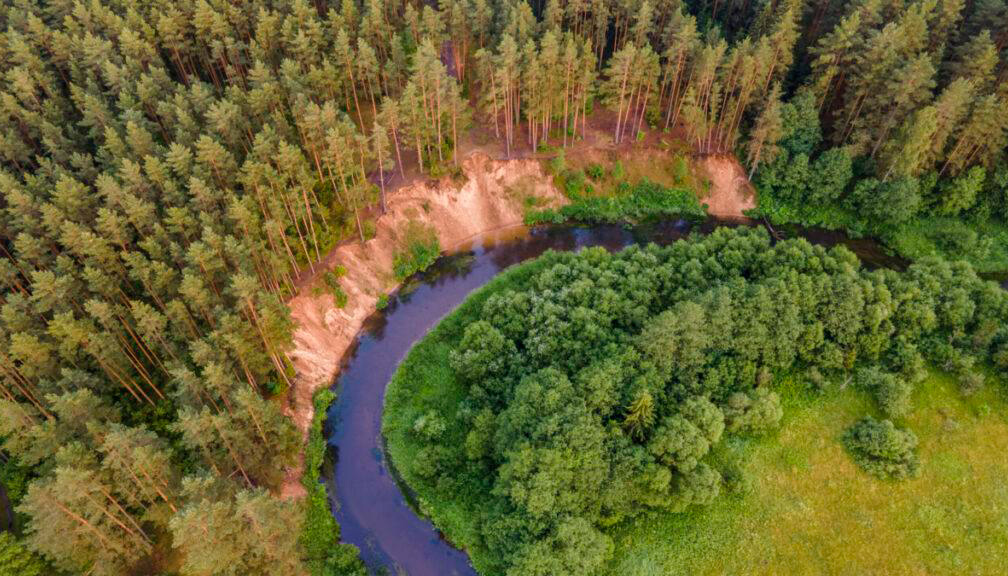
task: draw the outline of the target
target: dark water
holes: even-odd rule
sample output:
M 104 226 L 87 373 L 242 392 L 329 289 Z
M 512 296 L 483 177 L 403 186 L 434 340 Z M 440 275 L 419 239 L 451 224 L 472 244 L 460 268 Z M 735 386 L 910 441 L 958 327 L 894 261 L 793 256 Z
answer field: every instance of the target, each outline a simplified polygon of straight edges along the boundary
M 360 547 L 362 557 L 372 571 L 426 576 L 476 575 L 465 553 L 449 545 L 430 524 L 412 511 L 390 472 L 382 451 L 381 418 L 386 384 L 412 345 L 475 289 L 489 281 L 504 268 L 540 255 L 547 250 L 572 250 L 599 245 L 615 251 L 633 243 L 648 241 L 666 244 L 686 236 L 692 231 L 707 232 L 716 227 L 740 224 L 711 220 L 695 226 L 682 221 L 664 223 L 631 230 L 616 226 L 564 227 L 531 230 L 515 229 L 482 237 L 453 255 L 442 257 L 431 269 L 395 298 L 384 312 L 375 313 L 366 324 L 337 381 L 340 397 L 327 414 L 327 433 L 333 465 L 324 474 L 344 541 Z M 866 240 L 849 240 L 837 233 L 807 229 L 800 234 L 811 242 L 824 245 L 846 244 L 870 267 L 885 266 L 902 267 L 902 262 L 886 255 L 878 245 Z
M 4 484 L 0 481 L 0 532 L 13 529 L 14 525 L 14 513 L 5 488 Z

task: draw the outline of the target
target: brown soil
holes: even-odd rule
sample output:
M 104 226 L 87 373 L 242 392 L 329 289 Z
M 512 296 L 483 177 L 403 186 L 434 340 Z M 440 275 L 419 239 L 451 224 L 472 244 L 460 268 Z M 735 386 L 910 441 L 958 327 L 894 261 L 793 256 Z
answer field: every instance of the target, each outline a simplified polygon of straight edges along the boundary
M 736 158 L 730 155 L 705 155 L 694 160 L 695 169 L 700 177 L 706 179 L 710 184 L 708 195 L 700 200 L 708 205 L 708 213 L 714 216 L 732 218 L 745 218 L 743 212 L 756 207 L 756 192 L 750 183 L 744 170 Z
M 522 223 L 526 198 L 535 197 L 539 206 L 557 205 L 565 200 L 536 160 L 520 159 L 497 161 L 478 151 L 463 161 L 464 181 L 461 185 L 448 179 L 410 184 L 388 195 L 388 212 L 377 220 L 375 237 L 364 243 L 354 242 L 341 245 L 328 254 L 312 275 L 302 279 L 300 294 L 288 303 L 296 326 L 293 350 L 289 353 L 298 377 L 290 393 L 287 411 L 305 438 L 313 416 L 313 395 L 319 388 L 330 385 L 366 318 L 375 311 L 379 296 L 394 290 L 397 284 L 393 274 L 393 258 L 404 249 L 402 235 L 408 222 L 415 221 L 435 232 L 442 247 L 449 250 L 479 234 Z M 330 294 L 312 295 L 313 276 L 342 264 L 347 272 L 340 282 L 349 299 L 344 309 L 337 308 Z M 289 471 L 281 491 L 281 497 L 294 498 L 305 495 L 301 480 L 303 455 L 297 466 Z

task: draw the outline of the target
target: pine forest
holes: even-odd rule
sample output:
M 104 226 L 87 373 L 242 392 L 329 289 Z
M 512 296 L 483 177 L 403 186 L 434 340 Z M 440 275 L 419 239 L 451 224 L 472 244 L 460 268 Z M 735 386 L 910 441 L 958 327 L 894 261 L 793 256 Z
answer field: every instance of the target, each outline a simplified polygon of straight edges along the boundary
M 350 287 L 356 261 L 334 259 L 338 248 L 379 243 L 398 191 L 417 182 L 466 182 L 474 152 L 498 162 L 539 161 L 563 206 L 543 208 L 526 197 L 527 223 L 633 223 L 670 217 L 706 218 L 703 193 L 624 177 L 624 163 L 576 163 L 601 148 L 618 158 L 653 144 L 686 166 L 714 158 L 730 162 L 755 199 L 744 215 L 769 231 L 722 232 L 669 247 L 553 256 L 486 304 L 481 319 L 463 314 L 438 342 L 459 404 L 401 407 L 403 389 L 391 384 L 385 433 L 405 483 L 425 499 L 419 510 L 468 553 L 480 575 L 663 574 L 613 565 L 613 533 L 648 509 L 681 511 L 713 500 L 724 470 L 702 458 L 730 433 L 764 432 L 781 421 L 781 399 L 768 388 L 772 376 L 799 369 L 873 392 L 884 409 L 835 440 L 867 473 L 888 478 L 913 477 L 915 436 L 897 425 L 912 385 L 931 367 L 957 375 L 969 390 L 1004 384 L 1008 359 L 1008 295 L 983 279 L 1008 274 L 1008 3 L 997 0 L 6 0 L 0 10 L 0 569 L 2 575 L 363 575 L 371 572 L 341 535 L 319 472 L 325 449 L 324 415 L 335 394 L 320 394 L 303 427 L 293 399 L 307 386 L 293 354 L 300 325 L 290 303 L 322 285 L 341 308 L 360 296 Z M 868 272 L 849 253 L 816 251 L 792 237 L 807 227 L 871 239 L 911 267 L 905 272 Z M 385 283 L 401 281 L 432 264 L 444 247 L 420 227 L 401 225 L 406 241 Z M 714 345 L 740 313 L 759 320 L 722 349 Z M 471 514 L 464 522 L 440 507 L 455 496 Z

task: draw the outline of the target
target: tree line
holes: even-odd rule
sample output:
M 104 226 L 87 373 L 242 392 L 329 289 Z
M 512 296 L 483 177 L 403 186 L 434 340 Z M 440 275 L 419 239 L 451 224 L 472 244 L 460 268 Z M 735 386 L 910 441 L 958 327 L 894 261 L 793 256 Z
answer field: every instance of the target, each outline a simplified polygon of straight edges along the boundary
M 827 7 L 824 3 L 807 7 L 805 19 L 809 24 L 797 42 L 796 66 L 787 79 L 791 98 L 768 102 L 754 121 L 746 156 L 771 217 L 888 236 L 919 218 L 961 218 L 962 223 L 1004 222 L 1008 215 L 1008 56 L 1005 31 L 1008 13 L 1002 2 L 965 3 L 952 0 L 890 4 L 859 2 Z
M 463 80 L 473 94 L 477 117 L 492 125 L 510 153 L 523 127 L 527 146 L 567 145 L 586 134 L 589 117 L 604 122 L 616 144 L 636 138 L 646 128 L 670 131 L 686 140 L 696 154 L 737 153 L 768 198 L 764 212 L 779 221 L 793 220 L 878 234 L 896 229 L 917 217 L 966 215 L 970 220 L 1004 219 L 1008 214 L 1008 33 L 1008 10 L 1002 2 L 965 3 L 958 0 L 884 3 L 873 1 L 839 2 L 644 2 L 545 2 L 535 6 L 507 5 L 498 13 L 497 40 L 461 41 L 460 46 L 480 46 L 472 55 L 474 73 Z M 615 118 L 591 113 L 601 103 Z

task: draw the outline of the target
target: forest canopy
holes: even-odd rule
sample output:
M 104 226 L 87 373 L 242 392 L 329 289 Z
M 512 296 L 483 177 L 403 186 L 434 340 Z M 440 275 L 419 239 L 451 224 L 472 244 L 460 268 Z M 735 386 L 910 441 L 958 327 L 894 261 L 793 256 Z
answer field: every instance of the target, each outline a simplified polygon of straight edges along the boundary
M 308 499 L 315 512 L 279 501 L 280 488 L 305 447 L 284 409 L 297 379 L 288 356 L 294 330 L 286 303 L 338 242 L 371 237 L 392 181 L 457 172 L 470 132 L 500 144 L 506 157 L 586 143 L 590 127 L 604 133 L 603 146 L 629 146 L 657 129 L 694 154 L 733 154 L 744 160 L 760 191 L 760 213 L 777 222 L 804 222 L 881 235 L 908 255 L 944 251 L 1008 269 L 1008 173 L 1003 152 L 1008 131 L 1008 10 L 1002 0 L 830 1 L 520 0 L 151 0 L 11 0 L 0 6 L 0 430 L 2 478 L 15 479 L 20 536 L 9 547 L 39 555 L 59 569 L 102 576 L 136 571 L 261 574 L 306 568 L 316 574 L 344 559 L 335 525 L 315 522 L 323 499 Z M 705 429 L 708 445 L 715 435 L 686 416 L 675 420 L 656 372 L 641 372 L 632 391 L 602 386 L 588 413 L 606 406 L 618 420 L 632 399 L 638 415 L 585 443 L 621 434 L 637 465 L 669 470 L 668 486 L 656 485 L 655 505 L 668 506 L 689 472 L 700 495 L 716 485 L 699 452 L 683 460 L 671 435 Z M 493 411 L 510 387 L 579 386 L 571 364 L 547 370 L 546 354 L 566 354 L 564 362 L 587 362 L 605 345 L 620 354 L 646 354 L 604 333 L 588 332 L 577 347 L 544 340 L 535 375 L 492 383 L 476 372 L 467 376 L 483 395 L 473 409 Z M 562 534 L 598 545 L 597 514 L 618 517 L 626 512 L 589 500 L 564 506 L 592 512 L 542 524 L 507 524 L 501 535 Z M 984 290 L 947 284 L 933 323 L 985 314 L 993 297 Z M 644 275 L 621 287 L 611 303 L 632 307 L 613 329 L 642 329 L 652 310 L 633 300 Z M 524 350 L 522 338 L 492 324 L 473 330 L 472 341 Z M 853 362 L 848 332 L 823 347 L 825 371 Z M 729 430 L 763 426 L 728 410 L 728 397 L 710 397 Z M 977 385 L 973 354 L 953 354 L 965 336 L 955 332 L 948 358 Z M 735 397 L 743 414 L 773 415 L 771 396 Z M 661 213 L 671 206 L 702 214 L 691 198 L 676 198 L 645 190 Z M 671 436 L 654 454 L 643 442 L 657 428 Z M 984 324 L 977 348 L 997 344 L 998 326 Z M 911 360 L 926 348 L 913 336 L 897 348 Z M 706 304 L 699 299 L 668 313 L 694 318 Z M 758 367 L 733 361 L 712 371 L 747 374 Z M 957 265 L 931 264 L 937 275 L 970 276 Z M 490 459 L 490 439 L 474 438 L 470 448 Z M 887 385 L 887 404 L 899 409 L 900 387 Z M 427 242 L 413 260 L 429 262 L 437 246 Z M 433 455 L 430 477 L 440 476 L 441 456 Z M 576 319 L 590 328 L 601 310 Z M 576 425 L 588 415 L 565 414 Z M 192 536 L 205 527 L 210 541 Z
M 915 435 L 896 426 L 911 391 L 932 364 L 956 373 L 965 392 L 992 361 L 1004 370 L 1008 352 L 1008 294 L 994 283 L 979 279 L 968 264 L 931 259 L 913 264 L 905 271 L 864 269 L 845 247 L 825 249 L 799 239 L 772 244 L 765 229 L 719 229 L 708 235 L 665 246 L 634 246 L 615 254 L 593 247 L 578 253 L 550 253 L 511 272 L 471 298 L 411 351 L 388 388 L 384 430 L 394 464 L 448 537 L 467 547 L 479 571 L 520 576 L 536 574 L 594 574 L 603 572 L 613 546 L 606 528 L 653 510 L 681 511 L 710 502 L 741 479 L 709 455 L 729 436 L 765 434 L 777 426 L 783 414 L 774 378 L 785 373 L 820 387 L 851 381 L 875 397 L 885 419 L 854 422 L 844 439 L 853 459 L 874 475 L 899 478 L 916 472 Z

